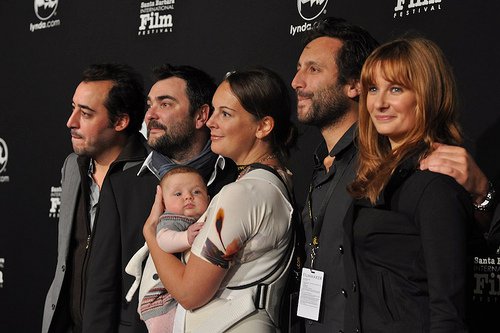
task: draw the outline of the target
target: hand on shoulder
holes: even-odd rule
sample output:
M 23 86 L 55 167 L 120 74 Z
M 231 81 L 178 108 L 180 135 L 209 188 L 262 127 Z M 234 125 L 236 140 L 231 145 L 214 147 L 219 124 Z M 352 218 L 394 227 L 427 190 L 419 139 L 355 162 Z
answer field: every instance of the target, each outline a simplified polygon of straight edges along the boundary
M 475 203 L 479 204 L 485 199 L 489 189 L 488 180 L 486 176 L 478 166 L 467 150 L 462 147 L 435 143 L 434 146 L 434 151 L 420 162 L 420 169 L 441 173 L 452 177 L 470 193 Z

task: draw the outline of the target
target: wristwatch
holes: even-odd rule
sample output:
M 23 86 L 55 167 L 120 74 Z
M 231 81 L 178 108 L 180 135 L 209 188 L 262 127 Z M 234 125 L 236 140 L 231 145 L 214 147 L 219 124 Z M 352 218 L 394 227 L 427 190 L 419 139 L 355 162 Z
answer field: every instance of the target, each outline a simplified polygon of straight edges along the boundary
M 494 188 L 492 183 L 488 180 L 488 191 L 484 200 L 479 204 L 473 203 L 475 209 L 482 212 L 487 211 L 492 207 L 496 192 Z

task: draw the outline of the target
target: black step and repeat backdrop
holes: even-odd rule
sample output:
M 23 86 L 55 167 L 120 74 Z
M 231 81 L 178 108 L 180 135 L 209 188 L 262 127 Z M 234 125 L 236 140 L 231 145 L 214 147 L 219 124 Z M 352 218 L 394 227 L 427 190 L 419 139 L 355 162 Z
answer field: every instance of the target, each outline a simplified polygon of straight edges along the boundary
M 446 0 L 214 0 L 210 1 L 180 0 L 91 0 L 79 1 L 57 0 L 1 0 L 0 5 L 0 332 L 39 332 L 43 301 L 53 275 L 56 257 L 57 229 L 60 194 L 60 169 L 66 155 L 71 151 L 70 136 L 65 124 L 71 110 L 71 99 L 83 68 L 91 63 L 112 61 L 129 63 L 143 73 L 149 90 L 151 68 L 160 63 L 189 64 L 205 69 L 218 80 L 228 71 L 251 65 L 263 65 L 275 70 L 288 82 L 293 78 L 304 32 L 309 29 L 315 20 L 327 16 L 343 17 L 368 29 L 381 43 L 412 29 L 433 40 L 442 47 L 454 67 L 461 95 L 461 121 L 467 137 L 466 145 L 490 178 L 500 184 L 500 134 L 499 63 L 500 2 L 481 0 L 468 1 Z M 481 253 L 475 260 L 475 284 L 470 297 L 477 316 L 474 325 L 476 331 L 482 331 L 481 325 L 498 316 L 493 309 L 500 304 L 500 272 L 496 271 L 497 256 Z M 315 128 L 299 127 L 301 134 L 298 147 L 291 158 L 291 167 L 295 174 L 298 202 L 304 202 L 306 185 L 309 181 L 312 152 L 321 138 Z

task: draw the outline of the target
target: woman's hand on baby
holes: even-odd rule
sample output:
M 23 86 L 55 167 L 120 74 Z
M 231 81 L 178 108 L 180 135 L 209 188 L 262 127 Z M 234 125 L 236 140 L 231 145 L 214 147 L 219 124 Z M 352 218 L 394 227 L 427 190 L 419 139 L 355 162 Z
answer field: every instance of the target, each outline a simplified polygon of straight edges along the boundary
M 189 245 L 191 246 L 194 240 L 199 233 L 200 229 L 202 228 L 204 224 L 203 222 L 198 222 L 200 223 L 194 223 L 188 227 L 187 231 L 188 241 Z
M 145 223 L 143 229 L 143 235 L 147 240 L 148 235 L 156 236 L 156 230 L 160 215 L 164 212 L 164 206 L 163 202 L 162 193 L 160 186 L 157 186 L 155 198 L 150 214 Z

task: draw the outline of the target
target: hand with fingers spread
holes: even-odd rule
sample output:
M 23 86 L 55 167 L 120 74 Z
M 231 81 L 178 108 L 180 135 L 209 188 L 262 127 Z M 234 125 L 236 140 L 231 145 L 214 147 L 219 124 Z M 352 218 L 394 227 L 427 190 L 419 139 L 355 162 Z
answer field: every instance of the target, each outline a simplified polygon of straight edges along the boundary
M 470 193 L 475 203 L 478 204 L 484 200 L 488 192 L 488 179 L 464 147 L 453 146 L 437 143 L 432 146 L 435 150 L 420 162 L 420 169 L 425 170 L 427 169 L 431 171 L 441 173 L 452 177 Z

